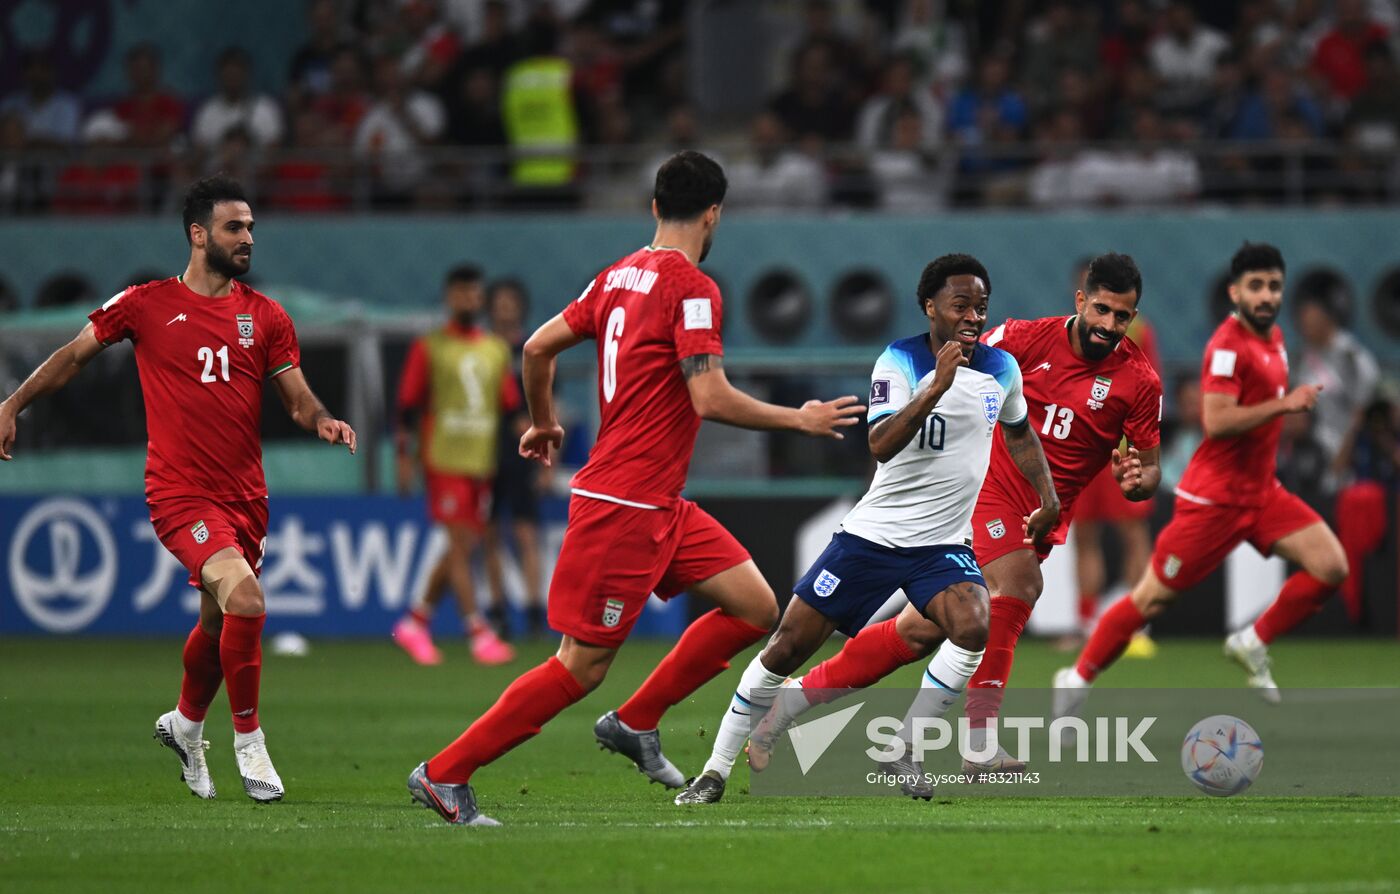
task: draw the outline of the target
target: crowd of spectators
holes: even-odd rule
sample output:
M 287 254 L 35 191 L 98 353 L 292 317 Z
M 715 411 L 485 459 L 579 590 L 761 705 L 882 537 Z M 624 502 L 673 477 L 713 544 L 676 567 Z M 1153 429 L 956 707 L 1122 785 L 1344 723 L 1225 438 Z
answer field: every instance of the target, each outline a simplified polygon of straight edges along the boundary
M 776 77 L 733 104 L 754 114 L 698 108 L 686 54 L 726 51 L 692 39 L 693 2 L 651 0 L 306 0 L 307 37 L 274 93 L 258 89 L 248 52 L 232 46 L 211 57 L 218 87 L 211 96 L 192 96 L 164 82 L 161 47 L 140 43 L 125 53 L 126 93 L 116 97 L 76 96 L 62 90 L 44 52 L 27 52 L 21 86 L 0 102 L 0 212 L 153 210 L 184 180 L 216 168 L 245 176 L 262 203 L 315 212 L 354 207 L 455 207 L 489 197 L 557 205 L 590 200 L 587 182 L 626 184 L 630 201 L 660 150 L 678 145 L 710 146 L 734 166 L 734 203 L 769 209 L 846 205 L 929 212 L 953 203 L 1052 207 L 1157 205 L 1212 200 L 1384 202 L 1398 191 L 1393 159 L 1400 147 L 1399 0 L 1250 0 L 1195 4 L 1181 0 L 1014 0 L 1002 4 L 955 0 L 767 0 L 752 5 L 755 27 L 767 28 Z M 35 150 L 60 151 L 62 163 L 37 164 Z

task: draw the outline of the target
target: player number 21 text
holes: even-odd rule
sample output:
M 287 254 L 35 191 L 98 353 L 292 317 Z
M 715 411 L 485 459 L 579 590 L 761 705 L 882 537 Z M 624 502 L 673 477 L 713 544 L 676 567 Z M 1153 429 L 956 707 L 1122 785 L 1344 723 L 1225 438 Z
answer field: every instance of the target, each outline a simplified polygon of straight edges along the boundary
M 228 346 L 226 345 L 215 351 L 208 347 L 200 347 L 197 353 L 198 359 L 203 362 L 204 366 L 201 376 L 201 382 L 212 383 L 220 380 L 214 373 L 214 364 L 216 356 L 220 362 L 220 372 L 222 381 L 226 382 L 230 381 L 229 372 L 229 359 Z

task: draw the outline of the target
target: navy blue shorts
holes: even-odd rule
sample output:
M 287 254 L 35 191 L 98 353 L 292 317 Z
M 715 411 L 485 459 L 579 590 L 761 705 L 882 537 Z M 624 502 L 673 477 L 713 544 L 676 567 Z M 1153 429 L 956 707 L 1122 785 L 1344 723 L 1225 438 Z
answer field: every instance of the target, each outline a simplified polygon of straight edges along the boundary
M 838 624 L 838 630 L 853 637 L 897 589 L 901 589 L 922 614 L 932 598 L 953 584 L 969 581 L 985 588 L 985 582 L 972 550 L 962 544 L 921 547 L 888 547 L 840 530 L 835 534 L 827 548 L 795 585 L 794 593 L 819 612 Z

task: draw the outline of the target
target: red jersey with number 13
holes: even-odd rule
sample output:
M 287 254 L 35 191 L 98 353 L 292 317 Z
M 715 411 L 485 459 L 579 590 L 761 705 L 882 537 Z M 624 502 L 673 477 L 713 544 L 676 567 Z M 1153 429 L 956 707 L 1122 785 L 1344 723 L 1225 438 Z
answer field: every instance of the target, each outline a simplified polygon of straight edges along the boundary
M 145 407 L 148 438 L 146 493 L 148 500 L 177 496 L 198 496 L 221 500 L 244 501 L 268 496 L 261 461 L 261 414 L 265 381 L 300 364 L 299 346 L 291 319 L 278 303 L 235 280 L 227 297 L 208 297 L 192 292 L 177 277 L 127 288 L 90 315 L 96 339 L 108 345 L 127 338 L 133 340 Z
M 576 493 L 661 507 L 673 504 L 683 490 L 701 419 L 695 411 L 678 361 L 692 355 L 723 353 L 721 336 L 722 302 L 717 285 L 679 250 L 642 248 L 605 269 L 562 314 L 575 334 L 598 340 L 600 427 L 588 461 L 571 482 Z
M 1124 337 L 1106 359 L 1096 362 L 1076 356 L 1070 344 L 1075 317 L 1052 317 L 1028 321 L 1010 319 L 985 335 L 982 341 L 1010 352 L 1021 367 L 1030 423 L 1038 434 L 1066 520 L 1070 515 L 1075 499 L 1106 464 L 1124 436 L 1140 451 L 1159 446 L 1162 399 L 1161 380 L 1147 357 L 1130 338 Z M 1007 491 L 1033 493 L 1012 460 L 998 426 L 985 487 Z
M 1255 507 L 1263 505 L 1275 485 L 1276 454 L 1283 421 L 1280 416 L 1236 437 L 1203 439 L 1192 458 L 1177 488 L 1177 496 L 1198 503 Z M 1288 363 L 1283 335 L 1276 325 L 1265 339 L 1257 336 L 1233 315 L 1222 322 L 1206 346 L 1202 364 L 1201 389 L 1203 394 L 1219 393 L 1234 396 L 1242 407 L 1285 396 L 1288 384 Z

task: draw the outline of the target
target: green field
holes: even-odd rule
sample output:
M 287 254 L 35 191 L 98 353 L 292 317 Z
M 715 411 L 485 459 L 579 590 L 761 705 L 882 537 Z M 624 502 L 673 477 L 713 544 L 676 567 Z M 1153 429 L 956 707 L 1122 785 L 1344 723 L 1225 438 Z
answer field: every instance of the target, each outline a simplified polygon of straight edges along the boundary
M 598 751 L 590 735 L 593 719 L 625 698 L 665 649 L 652 643 L 627 645 L 603 689 L 559 717 L 540 737 L 476 775 L 481 806 L 506 825 L 499 829 L 455 828 L 410 803 L 403 781 L 411 768 L 455 736 L 517 673 L 549 652 L 540 645 L 506 668 L 487 670 L 471 665 L 462 646 L 449 646 L 444 666 L 418 669 L 386 642 L 314 643 L 311 657 L 266 659 L 261 710 L 270 749 L 289 793 L 284 803 L 256 806 L 242 794 L 231 751 L 231 728 L 222 694 L 206 727 L 218 801 L 200 802 L 178 781 L 177 760 L 150 739 L 153 722 L 178 695 L 180 643 L 175 640 L 0 639 L 0 891 L 26 891 L 462 891 L 758 891 L 776 894 L 836 890 L 972 892 L 1226 892 L 1298 894 L 1400 890 L 1400 799 L 1131 798 L 1109 799 L 786 799 L 746 797 L 747 769 L 737 769 L 725 802 L 709 807 L 678 808 L 620 757 Z M 1294 641 L 1275 647 L 1277 675 L 1284 686 L 1400 686 L 1400 647 L 1390 641 Z M 1218 642 L 1167 641 L 1156 660 L 1123 662 L 1106 681 L 1110 685 L 1234 686 L 1243 676 L 1218 654 Z M 683 771 L 696 772 L 708 752 L 708 738 L 738 677 L 733 669 L 669 714 L 662 725 L 666 752 Z M 1017 681 L 1041 686 L 1064 658 L 1042 643 L 1026 642 L 1017 657 Z

